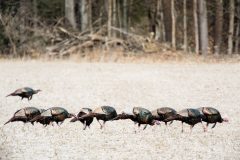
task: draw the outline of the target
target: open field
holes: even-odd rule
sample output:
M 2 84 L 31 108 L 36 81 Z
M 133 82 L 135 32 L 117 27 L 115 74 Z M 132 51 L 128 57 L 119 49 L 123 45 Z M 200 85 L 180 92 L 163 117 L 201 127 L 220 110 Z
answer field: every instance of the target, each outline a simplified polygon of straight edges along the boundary
M 0 160 L 25 159 L 75 159 L 181 159 L 214 159 L 218 160 L 229 159 L 239 159 L 240 154 L 240 64 L 179 64 L 175 63 L 169 64 L 133 64 L 54 62 L 39 62 L 35 61 L 23 62 L 2 61 L 0 67 Z M 101 105 L 112 105 L 120 112 L 126 108 L 130 108 L 134 106 L 143 106 L 151 110 L 159 107 L 168 106 L 179 110 L 188 107 L 213 106 L 220 110 L 222 114 L 226 114 L 231 121 L 227 124 L 219 124 L 211 131 L 204 133 L 200 124 L 195 126 L 191 135 L 189 133 L 189 126 L 185 125 L 185 133 L 181 133 L 181 122 L 174 122 L 167 131 L 164 125 L 149 127 L 145 130 L 135 134 L 133 122 L 127 121 L 107 122 L 105 130 L 100 130 L 99 124 L 94 120 L 90 130 L 82 131 L 82 123 L 70 123 L 68 119 L 60 126 L 49 126 L 45 128 L 38 124 L 34 125 L 18 123 L 11 123 L 3 127 L 2 126 L 13 114 L 17 109 L 28 106 L 33 106 L 46 108 L 54 106 L 61 106 L 69 110 L 69 112 L 77 113 L 81 107 L 94 107 Z M 22 100 L 18 97 L 4 97 L 16 89 L 25 86 L 30 86 L 44 91 L 32 97 L 32 101 Z

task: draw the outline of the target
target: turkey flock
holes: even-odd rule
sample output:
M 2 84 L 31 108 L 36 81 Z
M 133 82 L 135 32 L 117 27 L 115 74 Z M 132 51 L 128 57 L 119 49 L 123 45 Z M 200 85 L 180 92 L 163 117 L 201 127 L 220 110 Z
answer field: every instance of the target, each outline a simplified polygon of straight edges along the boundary
M 110 106 L 103 106 L 95 108 L 94 110 L 88 108 L 82 108 L 77 115 L 70 113 L 65 109 L 61 107 L 54 107 L 46 109 L 31 107 L 26 107 L 18 110 L 14 113 L 13 117 L 8 120 L 4 125 L 5 125 L 11 122 L 21 121 L 24 123 L 30 122 L 33 126 L 35 123 L 39 123 L 46 127 L 54 122 L 58 125 L 61 125 L 65 119 L 71 118 L 70 122 L 75 122 L 80 121 L 83 125 L 83 131 L 88 127 L 90 130 L 90 126 L 93 121 L 94 117 L 95 117 L 99 124 L 101 129 L 104 128 L 105 123 L 108 121 L 124 120 L 128 119 L 132 121 L 140 127 L 143 123 L 144 126 L 143 131 L 149 125 L 160 125 L 160 122 L 164 122 L 166 126 L 169 121 L 170 125 L 174 120 L 182 122 L 182 133 L 183 131 L 183 123 L 190 125 L 191 133 L 193 128 L 197 123 L 201 123 L 203 128 L 204 132 L 206 132 L 209 124 L 213 124 L 212 128 L 214 128 L 217 123 L 228 122 L 228 118 L 223 118 L 220 113 L 217 109 L 211 107 L 191 108 L 187 108 L 180 111 L 177 111 L 172 108 L 166 107 L 159 108 L 155 110 L 151 111 L 142 107 L 134 107 L 131 112 L 123 112 L 117 115 L 115 108 Z M 12 96 L 18 96 L 22 98 L 20 99 L 26 98 L 31 101 L 33 95 L 41 91 L 42 90 L 35 90 L 29 87 L 25 87 L 18 89 L 5 97 Z M 202 124 L 206 121 L 206 125 Z M 99 120 L 103 121 L 102 124 Z

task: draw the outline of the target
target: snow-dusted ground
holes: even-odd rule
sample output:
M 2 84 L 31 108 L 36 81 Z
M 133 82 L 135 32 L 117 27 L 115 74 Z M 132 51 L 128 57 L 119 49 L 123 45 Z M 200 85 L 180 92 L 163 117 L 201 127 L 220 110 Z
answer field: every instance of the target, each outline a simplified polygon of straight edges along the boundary
M 0 62 L 0 160 L 27 159 L 77 159 L 186 159 L 218 159 L 240 159 L 240 64 L 112 64 L 61 62 Z M 82 123 L 71 123 L 67 119 L 62 126 L 49 126 L 45 128 L 39 124 L 33 126 L 29 124 L 24 125 L 20 122 L 11 123 L 3 127 L 2 126 L 13 114 L 17 109 L 28 106 L 42 107 L 63 106 L 70 112 L 77 113 L 81 107 L 88 107 L 93 108 L 101 105 L 112 105 L 119 111 L 136 106 L 142 106 L 151 110 L 159 107 L 168 106 L 179 110 L 188 107 L 214 106 L 223 114 L 229 115 L 230 123 L 219 124 L 211 131 L 204 133 L 200 124 L 195 126 L 191 135 L 189 133 L 189 126 L 185 125 L 185 133 L 181 134 L 181 122 L 174 122 L 167 131 L 164 125 L 151 127 L 136 134 L 134 132 L 134 124 L 130 121 L 107 122 L 105 130 L 100 130 L 98 122 L 94 121 L 90 130 L 82 131 Z M 30 86 L 44 91 L 32 97 L 32 101 L 22 100 L 17 97 L 4 97 L 9 93 L 22 86 Z

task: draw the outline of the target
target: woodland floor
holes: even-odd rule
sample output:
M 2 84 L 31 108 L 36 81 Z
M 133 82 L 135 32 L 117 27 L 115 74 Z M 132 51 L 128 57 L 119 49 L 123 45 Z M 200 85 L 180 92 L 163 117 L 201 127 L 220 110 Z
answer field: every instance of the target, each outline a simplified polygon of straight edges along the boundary
M 84 159 L 181 159 L 189 160 L 198 159 L 204 160 L 209 159 L 221 160 L 226 159 L 240 159 L 240 64 L 230 64 L 226 63 L 216 64 L 185 64 L 181 63 L 145 64 L 88 63 L 63 62 L 15 61 L 1 61 L 0 66 L 0 160 L 31 159 L 37 160 L 46 159 L 71 159 L 75 160 Z M 88 107 L 93 108 L 101 105 L 110 105 L 115 107 L 118 112 L 137 106 L 142 106 L 152 110 L 158 107 L 168 106 L 180 110 L 187 107 L 214 106 L 224 115 L 229 117 L 230 123 L 218 124 L 212 131 L 209 127 L 209 132 L 204 133 L 200 124 L 195 125 L 191 136 L 189 132 L 189 126 L 185 125 L 185 132 L 181 134 L 181 122 L 175 122 L 166 129 L 164 125 L 151 127 L 134 134 L 134 124 L 130 121 L 107 122 L 105 130 L 101 130 L 99 125 L 95 120 L 90 129 L 83 131 L 81 123 L 70 123 L 68 119 L 60 126 L 49 126 L 45 128 L 39 124 L 33 125 L 17 122 L 2 126 L 13 114 L 17 110 L 22 107 L 31 106 L 46 108 L 54 106 L 62 106 L 70 112 L 77 113 L 81 107 Z M 22 86 L 30 86 L 44 91 L 32 97 L 32 101 L 22 100 L 17 97 L 4 97 L 9 93 Z

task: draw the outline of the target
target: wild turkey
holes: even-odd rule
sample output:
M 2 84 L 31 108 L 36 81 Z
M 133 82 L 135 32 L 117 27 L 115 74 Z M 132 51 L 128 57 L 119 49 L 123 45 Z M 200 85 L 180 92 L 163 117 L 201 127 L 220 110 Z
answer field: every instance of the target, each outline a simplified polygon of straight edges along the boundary
M 117 112 L 116 111 L 113 107 L 109 106 L 102 106 L 95 109 L 95 110 L 88 114 L 82 116 L 77 119 L 82 120 L 83 120 L 87 118 L 92 118 L 96 117 L 97 120 L 101 127 L 100 126 L 101 130 L 104 126 L 106 122 L 107 121 L 111 120 L 117 116 Z M 101 124 L 99 120 L 102 120 L 103 122 L 103 124 Z
M 144 126 L 143 130 L 146 129 L 147 125 L 150 125 L 159 124 L 157 120 L 154 120 L 154 118 L 151 112 L 148 110 L 144 108 L 140 107 L 134 107 L 132 111 L 132 113 L 127 113 L 123 112 L 120 114 L 115 118 L 113 120 L 125 119 L 129 119 L 136 123 L 138 123 L 138 127 L 142 126 L 141 125 L 141 124 L 145 124 L 145 128 Z
M 11 119 L 4 124 L 5 125 L 10 122 L 21 121 L 24 123 L 28 122 L 35 117 L 41 114 L 40 110 L 34 107 L 27 107 L 20 109 L 16 111 Z M 34 122 L 30 122 L 33 124 L 34 124 Z
M 78 114 L 76 118 L 75 116 L 70 122 L 75 122 L 79 120 L 84 126 L 83 129 L 84 130 L 87 128 L 85 127 L 89 127 L 90 130 L 90 126 L 93 121 L 93 117 L 87 117 L 83 119 L 78 119 L 84 115 L 86 115 L 93 112 L 92 111 L 90 108 L 82 108 Z
M 54 107 L 50 108 L 43 112 L 39 115 L 32 119 L 30 122 L 35 122 L 35 121 L 40 123 L 46 126 L 50 124 L 52 122 L 56 122 L 58 126 L 59 125 L 58 123 L 62 124 L 65 119 L 69 118 L 76 117 L 74 114 L 70 114 L 66 109 L 59 107 Z
M 217 123 L 228 122 L 228 119 L 226 118 L 222 118 L 221 114 L 220 113 L 217 109 L 210 107 L 203 107 L 196 109 L 199 110 L 201 115 L 202 115 L 202 121 L 207 122 L 206 127 L 206 132 L 209 124 L 210 123 L 214 123 L 212 127 L 213 128 L 215 127 Z
M 167 126 L 167 122 L 164 120 L 172 116 L 177 114 L 176 110 L 172 109 L 174 108 L 165 107 L 161 107 L 163 108 L 159 108 L 151 112 L 153 116 L 154 119 L 156 120 L 165 122 L 166 127 Z M 174 121 L 169 122 L 171 123 Z
M 39 120 L 41 119 L 34 121 L 37 122 L 43 125 L 44 126 L 46 126 L 50 124 L 51 123 L 50 119 L 49 121 L 45 120 Z M 40 113 L 42 113 L 46 111 L 46 109 L 39 109 Z
M 183 131 L 183 123 L 186 123 L 190 125 L 190 129 L 192 133 L 192 127 L 193 129 L 194 125 L 200 122 L 202 123 L 202 116 L 198 109 L 187 108 L 189 109 L 184 109 L 176 113 L 178 114 L 174 115 L 173 115 L 166 119 L 164 120 L 167 122 L 174 120 L 177 120 L 182 122 L 182 133 Z M 205 128 L 204 129 L 205 131 Z
M 23 98 L 28 98 L 26 99 L 31 100 L 33 95 L 36 94 L 42 90 L 37 89 L 39 90 L 35 90 L 29 87 L 26 87 L 18 89 L 17 90 L 10 94 L 5 97 L 12 96 L 20 96 L 23 101 Z

